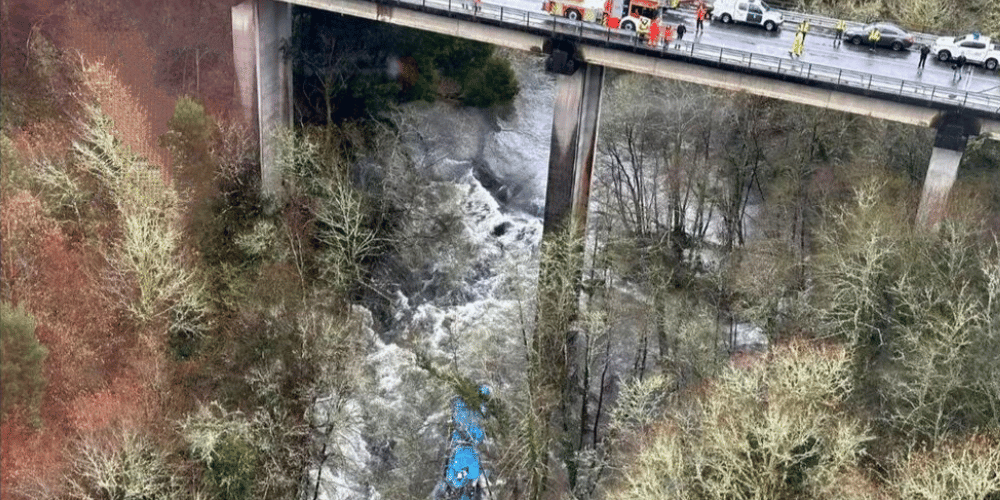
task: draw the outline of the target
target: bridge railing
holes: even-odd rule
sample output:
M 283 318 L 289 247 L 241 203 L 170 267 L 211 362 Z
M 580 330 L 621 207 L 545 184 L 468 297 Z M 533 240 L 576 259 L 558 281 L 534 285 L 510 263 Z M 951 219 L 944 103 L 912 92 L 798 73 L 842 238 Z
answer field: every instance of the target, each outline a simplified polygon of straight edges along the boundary
M 779 57 L 759 54 L 701 43 L 684 42 L 680 49 L 663 45 L 651 47 L 631 31 L 607 28 L 591 23 L 558 18 L 541 11 L 533 12 L 506 6 L 485 3 L 476 11 L 473 0 L 374 0 L 378 3 L 407 6 L 446 15 L 520 30 L 543 36 L 557 36 L 574 39 L 586 45 L 594 45 L 640 53 L 651 56 L 679 60 L 737 71 L 753 72 L 784 80 L 822 86 L 826 88 L 885 99 L 922 103 L 931 106 L 977 110 L 996 119 L 1000 117 L 1000 94 L 964 91 L 901 79 Z

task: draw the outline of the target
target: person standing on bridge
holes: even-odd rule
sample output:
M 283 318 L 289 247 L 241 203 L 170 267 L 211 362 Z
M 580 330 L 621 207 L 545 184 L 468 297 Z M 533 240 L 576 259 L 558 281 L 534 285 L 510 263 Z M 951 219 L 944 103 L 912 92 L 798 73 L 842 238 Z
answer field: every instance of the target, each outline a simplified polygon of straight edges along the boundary
M 835 37 L 833 43 L 834 47 L 838 47 L 842 44 L 843 35 L 847 28 L 846 23 L 843 19 L 837 21 L 835 28 Z
M 482 6 L 482 4 L 481 0 L 475 0 L 474 3 L 474 11 L 477 15 L 481 10 Z
M 686 31 L 686 26 L 682 23 L 676 27 L 676 32 L 677 48 L 680 48 L 681 44 L 680 43 L 683 38 L 684 34 Z
M 926 43 L 921 45 L 920 52 L 920 57 L 918 65 L 918 74 L 922 73 L 923 68 L 924 69 L 927 57 L 930 52 L 929 46 Z
M 879 29 L 875 27 L 873 27 L 869 34 L 869 40 L 872 45 L 870 51 L 874 52 L 877 44 L 881 38 L 881 33 Z
M 649 29 L 648 40 L 648 45 L 651 47 L 655 47 L 659 44 L 661 33 L 660 23 L 655 19 L 650 25 Z
M 801 57 L 804 48 L 805 32 L 800 30 L 796 33 L 791 52 L 790 51 L 791 55 L 795 57 Z
M 810 25 L 808 21 L 809 20 L 804 19 L 798 26 L 798 32 L 801 32 L 803 35 L 803 41 L 804 43 L 804 38 L 810 29 Z
M 963 67 L 964 67 L 966 62 L 966 58 L 964 54 L 957 57 L 953 66 L 955 72 L 953 76 L 953 81 L 960 81 L 962 78 Z
M 703 23 L 706 16 L 706 11 L 703 3 L 699 1 L 698 7 L 696 13 L 696 35 L 700 35 L 703 31 Z

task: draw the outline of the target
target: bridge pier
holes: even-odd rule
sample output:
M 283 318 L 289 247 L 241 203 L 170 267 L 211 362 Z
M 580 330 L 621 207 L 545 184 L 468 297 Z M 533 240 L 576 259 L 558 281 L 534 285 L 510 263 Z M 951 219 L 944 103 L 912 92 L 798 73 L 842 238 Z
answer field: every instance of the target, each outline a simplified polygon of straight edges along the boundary
M 929 228 L 937 227 L 946 214 L 948 197 L 950 191 L 957 177 L 958 170 L 966 145 L 969 133 L 967 126 L 953 120 L 948 120 L 938 127 L 917 213 L 917 224 Z
M 579 284 L 582 271 L 583 246 L 566 237 L 578 237 L 584 235 L 591 180 L 596 152 L 604 66 L 581 64 L 574 60 L 572 47 L 563 47 L 569 50 L 554 48 L 547 69 L 561 72 L 557 76 L 541 251 L 535 331 L 531 339 L 529 383 L 541 393 L 559 399 L 534 402 L 540 421 L 544 422 L 543 435 L 555 437 L 556 425 L 549 425 L 553 418 L 565 425 L 573 425 L 568 408 L 576 407 L 574 385 L 568 381 L 575 376 L 579 348 L 577 335 L 571 331 L 572 322 L 579 314 Z M 567 481 L 564 470 L 556 468 L 536 480 L 533 492 L 535 496 Z M 542 458 L 540 464 L 548 464 L 547 458 Z M 546 457 L 549 450 L 543 450 L 541 456 Z
M 272 0 L 246 0 L 232 8 L 232 23 L 234 60 L 239 97 L 244 119 L 256 129 L 260 149 L 261 189 L 265 196 L 276 196 L 280 189 L 280 173 L 276 171 L 275 158 L 275 134 L 278 129 L 292 126 L 292 105 L 291 66 L 283 57 L 280 50 L 282 42 L 289 39 L 292 33 L 291 4 Z
M 581 233 L 585 227 L 591 179 L 596 152 L 601 95 L 603 86 L 604 66 L 584 64 L 571 75 L 557 74 L 556 91 L 543 228 L 546 235 L 566 227 L 570 216 Z

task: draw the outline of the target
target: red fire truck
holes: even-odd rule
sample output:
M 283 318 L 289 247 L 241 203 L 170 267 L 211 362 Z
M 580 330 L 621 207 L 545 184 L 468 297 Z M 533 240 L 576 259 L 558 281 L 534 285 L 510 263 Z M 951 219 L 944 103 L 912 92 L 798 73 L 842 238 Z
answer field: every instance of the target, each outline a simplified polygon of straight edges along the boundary
M 682 5 L 703 6 L 711 13 L 711 2 L 703 0 L 548 0 L 543 3 L 543 10 L 555 16 L 565 17 L 572 20 L 581 20 L 599 23 L 612 28 L 626 29 L 643 33 L 647 31 L 652 21 L 656 20 L 663 9 L 670 8 L 678 8 Z
M 593 22 L 602 23 L 606 15 L 606 2 L 602 0 L 560 0 L 556 1 L 544 1 L 542 9 L 555 16 L 563 16 L 571 20 L 581 20 Z

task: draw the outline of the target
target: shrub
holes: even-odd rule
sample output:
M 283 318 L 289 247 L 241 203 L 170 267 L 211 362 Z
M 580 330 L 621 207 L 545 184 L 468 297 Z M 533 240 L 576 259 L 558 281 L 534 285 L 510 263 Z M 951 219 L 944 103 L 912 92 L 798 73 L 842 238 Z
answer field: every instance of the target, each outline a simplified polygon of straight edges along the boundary
M 156 499 L 169 500 L 180 497 L 177 476 L 167 460 L 167 453 L 160 448 L 149 438 L 127 430 L 113 432 L 109 439 L 94 435 L 86 437 L 78 443 L 73 458 L 72 474 L 67 478 L 71 498 L 85 500 L 97 499 L 136 500 Z
M 210 150 L 211 140 L 217 130 L 217 126 L 210 116 L 206 113 L 204 107 L 194 99 L 188 96 L 183 96 L 177 100 L 173 116 L 168 123 L 168 132 L 160 137 L 160 146 L 168 149 L 178 161 L 189 166 L 206 166 L 210 159 Z
M 492 57 L 493 47 L 489 44 L 442 35 L 427 33 L 420 33 L 421 45 L 433 58 L 436 65 L 441 71 L 444 76 L 461 80 L 484 65 Z
M 490 57 L 480 69 L 470 71 L 465 81 L 463 101 L 466 105 L 485 108 L 493 106 L 510 104 L 518 93 L 519 89 L 516 76 L 508 61 L 495 57 Z
M 32 176 L 46 202 L 48 212 L 62 220 L 73 218 L 79 220 L 82 214 L 86 209 L 90 194 L 82 188 L 75 178 L 67 170 L 67 165 L 47 158 L 42 158 L 35 161 L 35 167 L 32 171 Z
M 369 197 L 354 187 L 348 177 L 349 159 L 342 151 L 326 151 L 313 139 L 286 131 L 280 135 L 277 162 L 284 178 L 287 191 L 292 198 L 309 200 L 311 215 L 315 222 L 320 276 L 337 290 L 350 291 L 362 283 L 367 271 L 366 263 L 382 248 L 384 243 L 376 227 L 376 214 Z
M 209 305 L 210 301 L 207 290 L 203 284 L 199 283 L 188 288 L 171 308 L 169 312 L 170 322 L 168 329 L 169 343 L 175 355 L 181 359 L 185 359 L 194 354 L 207 333 L 211 325 Z
M 971 499 L 992 499 L 1000 497 L 1000 444 L 994 432 L 994 435 L 976 435 L 957 443 L 939 443 L 935 450 L 929 452 L 915 453 L 905 460 L 900 461 L 900 477 L 892 484 L 899 498 L 910 500 L 948 500 Z
M 186 268 L 182 254 L 180 222 L 181 201 L 177 192 L 162 182 L 159 171 L 129 150 L 113 135 L 113 123 L 97 106 L 87 106 L 88 120 L 82 131 L 82 140 L 74 142 L 73 146 L 78 159 L 101 183 L 111 196 L 119 212 L 123 235 L 109 260 L 114 277 L 122 282 L 114 284 L 114 292 L 123 294 L 123 304 L 140 324 L 168 314 L 179 302 L 185 313 L 174 316 L 172 328 L 189 329 L 192 317 L 203 317 L 208 307 L 196 274 Z M 195 118 L 182 120 L 193 133 L 185 132 L 185 137 L 195 137 L 204 123 L 197 118 L 202 109 L 192 101 L 183 107 L 182 116 Z
M 24 164 L 16 149 L 13 141 L 6 134 L 0 131 L 0 188 L 5 196 L 20 189 L 25 189 L 29 187 L 30 180 Z M 10 100 L 5 97 L 4 101 Z
M 854 470 L 857 457 L 863 453 L 862 445 L 868 438 L 863 429 L 839 408 L 850 387 L 849 357 L 844 350 L 793 343 L 776 347 L 770 359 L 728 366 L 693 408 L 673 410 L 648 437 L 640 434 L 636 438 L 647 443 L 623 469 L 622 485 L 609 498 L 649 499 L 672 498 L 682 499 L 765 498 L 775 499 L 851 497 L 853 493 L 844 491 L 839 478 L 847 471 Z
M 228 500 L 251 498 L 259 456 L 259 451 L 256 445 L 257 438 L 252 423 L 239 412 L 229 412 L 216 402 L 208 406 L 202 406 L 196 414 L 190 415 L 181 425 L 181 431 L 190 448 L 192 456 L 205 466 L 209 485 L 219 491 L 221 498 Z
M 923 231 L 910 226 L 896 210 L 877 200 L 886 191 L 877 185 L 859 189 L 852 204 L 832 216 L 833 224 L 819 234 L 822 250 L 816 260 L 818 325 L 826 334 L 843 340 L 853 349 L 855 394 L 876 411 L 877 418 L 902 435 L 934 441 L 948 434 L 982 428 L 996 422 L 1000 412 L 995 396 L 1000 378 L 1000 369 L 982 353 L 995 353 L 1000 345 L 1000 332 L 995 326 L 1000 315 L 1000 281 L 997 262 L 998 243 L 987 238 L 980 227 L 958 220 L 947 221 L 937 232 Z
M 34 426 L 40 425 L 39 414 L 39 406 L 46 382 L 43 372 L 43 366 L 48 353 L 47 349 L 39 343 L 35 330 L 36 325 L 33 316 L 20 306 L 16 308 L 5 302 L 0 302 L 0 385 L 2 385 L 2 399 L 0 405 L 0 412 L 4 417 L 16 407 L 23 406 L 29 413 L 29 417 Z

